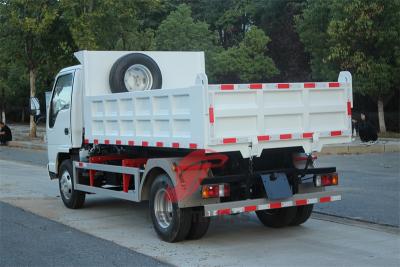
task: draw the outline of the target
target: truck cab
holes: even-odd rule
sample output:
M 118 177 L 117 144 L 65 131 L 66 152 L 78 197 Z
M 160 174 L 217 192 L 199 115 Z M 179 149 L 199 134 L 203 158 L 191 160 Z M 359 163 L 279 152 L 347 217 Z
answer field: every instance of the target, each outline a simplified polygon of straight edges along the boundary
M 76 65 L 61 70 L 56 76 L 47 113 L 46 128 L 48 148 L 48 171 L 53 179 L 57 175 L 60 162 L 64 159 L 70 157 L 70 153 L 72 149 L 78 149 L 82 146 L 83 123 L 82 98 L 82 65 Z

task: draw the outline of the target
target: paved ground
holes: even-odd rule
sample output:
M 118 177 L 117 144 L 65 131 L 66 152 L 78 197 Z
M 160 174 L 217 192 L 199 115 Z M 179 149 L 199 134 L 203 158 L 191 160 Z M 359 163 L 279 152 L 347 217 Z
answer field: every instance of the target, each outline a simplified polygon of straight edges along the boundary
M 318 161 L 319 166 L 337 166 L 340 176 L 340 184 L 339 188 L 343 190 L 343 199 L 342 201 L 329 204 L 317 205 L 315 210 L 324 213 L 369 221 L 377 223 L 399 226 L 400 202 L 400 153 L 384 153 L 382 154 L 340 155 L 325 155 L 319 156 Z M 43 151 L 28 150 L 5 147 L 0 147 L 0 159 L 5 159 L 20 162 L 24 162 L 34 164 L 40 166 L 45 166 L 47 162 L 47 153 Z
M 148 214 L 147 203 L 134 203 L 90 195 L 83 210 L 71 210 L 64 207 L 58 195 L 57 181 L 48 181 L 45 168 L 29 164 L 23 164 L 10 161 L 0 160 L 0 200 L 93 235 L 110 241 L 165 262 L 180 266 L 258 266 L 267 264 L 271 266 L 322 266 L 340 265 L 363 266 L 400 266 L 400 234 L 395 228 L 361 224 L 352 221 L 351 226 L 344 222 L 340 223 L 317 219 L 311 219 L 301 227 L 293 227 L 282 229 L 270 229 L 262 226 L 253 213 L 214 218 L 209 231 L 203 239 L 195 241 L 188 241 L 176 244 L 170 244 L 160 241 L 153 230 Z
M 400 153 L 385 153 L 381 154 L 341 155 L 320 156 L 317 161 L 318 166 L 336 166 L 340 175 L 339 182 L 339 188 L 343 190 L 342 201 L 315 206 L 317 211 L 335 215 L 364 220 L 382 224 L 400 226 L 399 220 L 400 214 Z
M 165 264 L 157 261 L 150 257 L 120 246 L 112 242 L 95 237 L 53 221 L 38 216 L 0 201 L 0 266 L 108 266 L 168 266 Z

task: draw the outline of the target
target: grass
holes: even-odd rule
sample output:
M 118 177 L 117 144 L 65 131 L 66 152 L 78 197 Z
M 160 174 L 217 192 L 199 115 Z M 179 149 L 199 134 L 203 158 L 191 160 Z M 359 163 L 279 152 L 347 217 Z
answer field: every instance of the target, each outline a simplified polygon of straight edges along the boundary
M 400 139 L 400 132 L 388 132 L 384 133 L 378 133 L 379 138 L 395 138 Z

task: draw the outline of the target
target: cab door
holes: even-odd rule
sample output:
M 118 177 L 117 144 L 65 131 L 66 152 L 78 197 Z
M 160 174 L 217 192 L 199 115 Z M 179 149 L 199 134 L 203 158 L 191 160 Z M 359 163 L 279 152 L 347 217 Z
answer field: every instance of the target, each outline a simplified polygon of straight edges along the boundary
M 47 120 L 47 128 L 48 156 L 49 163 L 48 164 L 48 169 L 50 172 L 57 173 L 57 168 L 56 164 L 59 153 L 68 153 L 72 145 L 71 136 L 72 129 L 71 128 L 71 115 L 72 95 L 74 80 L 74 70 L 60 73 L 56 78 L 55 84 L 50 102 Z

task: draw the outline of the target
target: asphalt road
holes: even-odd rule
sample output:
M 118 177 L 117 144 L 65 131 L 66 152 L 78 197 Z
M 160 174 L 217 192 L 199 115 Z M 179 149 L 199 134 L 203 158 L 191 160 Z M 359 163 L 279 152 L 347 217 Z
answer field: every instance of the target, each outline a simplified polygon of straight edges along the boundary
M 340 176 L 339 183 L 339 189 L 343 190 L 342 201 L 331 203 L 327 203 L 315 206 L 315 211 L 333 215 L 362 220 L 370 222 L 395 226 L 399 226 L 400 208 L 400 153 L 384 153 L 382 154 L 338 155 L 327 155 L 319 156 L 317 166 L 336 166 Z M 45 166 L 47 162 L 47 153 L 43 151 L 29 150 L 5 147 L 0 147 L 0 159 L 12 160 L 12 161 L 28 163 L 40 166 Z
M 0 266 L 112 266 L 169 266 L 150 257 L 120 246 L 112 242 L 101 239 L 56 222 L 44 218 L 2 202 L 0 202 Z
M 0 201 L 4 202 L 102 239 L 111 241 L 119 245 L 162 261 L 179 266 L 333 266 L 400 266 L 400 236 L 397 228 L 359 222 L 352 220 L 347 221 L 334 217 L 314 216 L 301 226 L 276 229 L 264 227 L 253 213 L 246 213 L 234 216 L 213 217 L 208 233 L 201 239 L 170 244 L 159 240 L 152 226 L 148 210 L 148 203 L 136 203 L 95 195 L 88 195 L 83 209 L 72 210 L 65 207 L 59 197 L 57 181 L 47 180 L 45 167 L 12 161 L 0 160 Z M 31 250 L 40 250 L 41 239 L 36 236 L 37 243 L 27 243 Z M 56 250 L 54 258 L 62 257 L 67 266 L 68 261 L 63 250 Z M 82 250 L 82 256 L 102 257 L 99 252 L 92 253 Z M 29 227 L 29 222 L 21 217 L 18 223 Z M 17 252 L 19 244 L 7 244 L 12 252 L 14 245 Z M 26 255 L 22 251 L 19 257 Z M 105 255 L 112 257 L 112 253 Z

